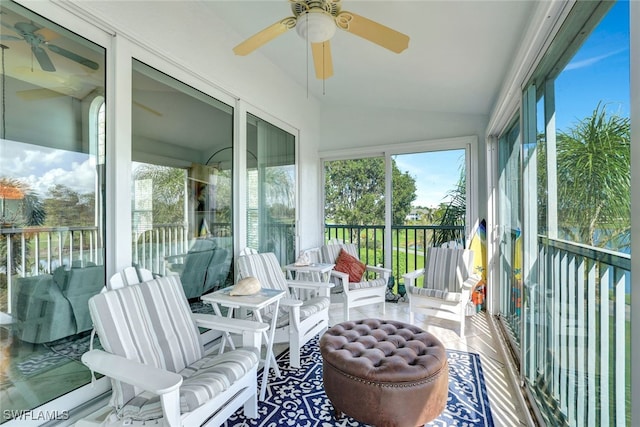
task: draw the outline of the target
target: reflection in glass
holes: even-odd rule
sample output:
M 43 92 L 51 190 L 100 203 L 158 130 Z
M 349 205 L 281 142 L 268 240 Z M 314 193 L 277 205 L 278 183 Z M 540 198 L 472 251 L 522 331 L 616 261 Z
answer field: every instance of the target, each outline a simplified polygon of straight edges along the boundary
M 0 154 L 0 346 L 1 354 L 0 377 L 1 422 L 8 421 L 17 411 L 31 409 L 88 383 L 91 375 L 78 360 L 89 344 L 92 325 L 86 301 L 104 287 L 104 195 L 103 191 L 105 119 L 104 115 L 105 57 L 104 49 L 10 2 L 2 2 L 0 34 L 2 95 Z
M 232 108 L 138 61 L 134 61 L 132 95 L 133 99 L 132 172 L 132 228 L 133 262 L 137 266 L 161 275 L 174 274 L 180 277 L 186 295 L 196 305 L 202 294 L 231 283 L 233 278 L 231 265 L 233 255 L 231 193 L 232 163 L 229 157 L 213 157 L 216 152 L 231 153 L 232 144 L 233 116 Z
M 295 164 L 295 137 L 281 129 L 248 113 L 247 121 L 247 246 L 256 249 L 260 252 L 274 252 L 282 265 L 292 263 L 295 259 L 295 201 L 296 187 Z

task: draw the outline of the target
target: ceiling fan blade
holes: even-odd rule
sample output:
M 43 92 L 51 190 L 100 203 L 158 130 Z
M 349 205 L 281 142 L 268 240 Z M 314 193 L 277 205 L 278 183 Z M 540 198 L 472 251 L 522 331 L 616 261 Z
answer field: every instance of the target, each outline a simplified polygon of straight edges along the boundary
M 404 34 L 371 20 L 351 12 L 343 11 L 336 16 L 336 25 L 340 28 L 346 31 L 361 37 L 396 53 L 399 53 L 408 48 L 409 37 Z
M 48 49 L 78 63 L 94 70 L 96 70 L 100 67 L 97 63 L 79 55 L 58 46 L 47 43 Z
M 2 34 L 0 34 L 0 40 L 20 41 L 23 40 L 22 38 L 10 35 Z
M 53 72 L 57 70 L 56 69 L 53 64 L 51 60 L 45 50 L 38 46 L 32 46 L 31 50 L 41 67 L 45 71 Z
M 28 101 L 46 99 L 64 96 L 68 96 L 63 92 L 66 88 L 53 89 L 43 88 L 39 88 L 37 89 L 33 89 L 17 91 L 16 94 L 22 99 Z
M 323 80 L 333 76 L 333 68 L 330 44 L 328 40 L 321 43 L 311 43 L 313 57 L 316 75 L 317 78 Z
M 23 35 L 28 34 L 32 34 L 39 30 L 43 28 L 43 27 L 36 25 L 32 22 L 17 22 L 14 26 L 18 31 L 19 33 Z
M 14 26 L 9 24 L 6 22 L 0 19 L 0 25 L 1 25 L 15 32 L 16 30 Z
M 41 35 L 46 41 L 50 41 L 60 37 L 60 35 L 49 28 L 43 27 L 37 31 L 37 34 Z
M 278 36 L 295 27 L 296 23 L 296 17 L 287 17 L 260 31 L 235 47 L 233 50 L 236 55 L 244 56 L 252 52 Z

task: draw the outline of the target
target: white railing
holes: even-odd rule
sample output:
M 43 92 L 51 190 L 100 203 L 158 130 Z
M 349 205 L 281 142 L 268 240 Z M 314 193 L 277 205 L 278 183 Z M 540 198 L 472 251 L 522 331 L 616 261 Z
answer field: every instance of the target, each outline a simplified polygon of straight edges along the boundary
M 11 299 L 14 276 L 23 277 L 35 276 L 41 274 L 51 274 L 58 266 L 77 266 L 82 267 L 90 263 L 99 265 L 104 263 L 103 241 L 97 226 L 89 227 L 40 227 L 6 228 L 0 229 L 0 247 L 4 246 L 5 256 L 3 256 L 0 265 L 0 273 L 4 273 L 7 281 L 6 306 L 7 313 L 11 312 L 12 303 Z
M 152 228 L 139 232 L 135 232 L 133 236 L 133 262 L 141 267 L 162 275 L 166 275 L 166 264 L 165 259 L 170 256 L 183 255 L 188 251 L 188 226 L 185 224 L 163 224 L 151 226 Z
M 521 367 L 529 385 L 543 411 L 555 418 L 561 413 L 569 426 L 630 425 L 630 344 L 629 340 L 630 316 L 631 259 L 630 255 L 564 241 L 545 239 L 539 245 L 538 283 L 528 286 L 523 306 L 525 327 L 523 360 Z

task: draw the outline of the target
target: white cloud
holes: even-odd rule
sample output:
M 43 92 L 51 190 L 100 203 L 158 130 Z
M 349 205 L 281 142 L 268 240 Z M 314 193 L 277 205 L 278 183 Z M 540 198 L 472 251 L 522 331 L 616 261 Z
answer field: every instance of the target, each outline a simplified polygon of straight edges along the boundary
M 564 71 L 572 70 L 577 69 L 588 67 L 602 60 L 622 52 L 626 51 L 628 49 L 617 49 L 619 50 L 612 51 L 601 55 L 588 58 L 580 60 L 575 60 L 571 62 L 565 67 Z
M 2 154 L 0 158 L 0 175 L 18 179 L 29 185 L 33 191 L 43 197 L 47 196 L 49 188 L 57 184 L 64 185 L 79 193 L 84 194 L 95 191 L 96 172 L 95 162 L 88 154 L 74 152 L 4 140 L 0 140 L 0 150 Z

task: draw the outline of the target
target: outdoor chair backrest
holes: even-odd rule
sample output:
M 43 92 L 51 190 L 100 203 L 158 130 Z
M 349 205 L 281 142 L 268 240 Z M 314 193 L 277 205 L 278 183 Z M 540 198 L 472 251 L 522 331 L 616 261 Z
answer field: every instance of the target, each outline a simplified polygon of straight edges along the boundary
M 191 316 L 191 312 L 178 276 L 166 276 L 152 280 L 112 290 L 96 295 L 89 300 L 89 307 L 92 319 L 101 344 L 106 351 L 147 365 L 174 372 L 178 372 L 203 357 L 204 350 L 199 340 L 199 332 Z M 143 391 L 131 385 L 112 379 L 112 406 L 118 408 Z
M 284 274 L 280 265 L 274 253 L 251 254 L 245 255 L 238 257 L 237 263 L 240 276 L 244 278 L 252 276 L 257 278 L 263 288 L 277 289 L 287 291 L 288 288 Z
M 435 289 L 448 292 L 461 292 L 463 283 L 470 275 L 469 267 L 472 266 L 473 252 L 466 249 L 459 249 L 435 247 L 428 247 L 425 263 L 424 288 Z
M 321 251 L 321 255 L 324 263 L 335 264 L 336 260 L 339 255 L 341 250 L 344 249 L 348 253 L 354 257 L 359 259 L 358 249 L 356 245 L 352 243 L 343 243 L 339 244 L 329 244 L 322 246 Z

